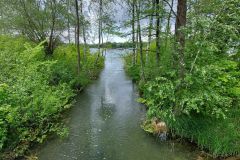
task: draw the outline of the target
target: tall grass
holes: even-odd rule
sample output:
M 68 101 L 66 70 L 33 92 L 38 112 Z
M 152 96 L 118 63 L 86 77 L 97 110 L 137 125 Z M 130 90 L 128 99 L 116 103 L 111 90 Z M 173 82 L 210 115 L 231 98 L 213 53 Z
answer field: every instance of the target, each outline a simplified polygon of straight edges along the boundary
M 214 57 L 212 53 L 207 54 L 197 62 L 198 71 L 204 70 L 206 66 L 216 67 L 216 70 L 209 70 L 209 73 L 201 75 L 197 71 L 189 74 L 186 83 L 187 87 L 177 92 L 173 91 L 168 91 L 173 95 L 167 95 L 167 88 L 160 88 L 163 87 L 169 87 L 164 84 L 157 84 L 156 77 L 164 77 L 175 86 L 178 82 L 176 66 L 175 62 L 173 60 L 174 54 L 174 48 L 172 40 L 168 40 L 168 42 L 163 42 L 161 48 L 160 65 L 156 66 L 156 58 L 155 53 L 156 49 L 155 42 L 152 42 L 150 49 L 153 52 L 150 52 L 148 62 L 145 61 L 144 67 L 146 78 L 146 82 L 142 83 L 140 80 L 140 61 L 139 58 L 136 65 L 132 65 L 132 55 L 130 54 L 125 57 L 125 69 L 129 76 L 137 82 L 143 99 L 139 100 L 146 104 L 148 108 L 148 115 L 149 121 L 153 115 L 165 121 L 173 134 L 195 143 L 201 148 L 216 156 L 223 156 L 236 155 L 240 153 L 240 125 L 239 87 L 239 83 L 237 80 L 240 76 L 237 63 L 230 60 L 225 62 L 226 57 Z M 225 118 L 219 118 L 210 115 L 205 111 L 198 113 L 205 107 L 194 103 L 202 99 L 196 93 L 205 92 L 209 97 L 218 95 L 223 98 L 227 98 L 231 97 L 233 103 L 225 103 L 230 106 L 222 106 L 228 108 L 228 112 L 225 112 Z M 196 109 L 189 112 L 178 114 L 173 117 L 169 114 L 172 109 L 178 106 L 171 106 L 172 104 L 176 104 L 176 100 L 180 101 L 185 99 L 185 103 L 193 104 L 193 106 L 185 106 L 188 107 L 196 107 Z M 192 56 L 191 43 L 189 43 L 185 58 L 186 62 L 186 70 L 190 71 L 194 56 Z M 214 102 L 208 99 L 208 100 L 204 102 L 204 105 L 214 106 L 215 104 L 222 104 L 220 99 Z M 167 113 L 163 114 L 163 108 L 166 109 Z M 172 100 L 168 100 L 167 96 L 172 98 Z M 160 99 L 166 102 L 160 102 L 159 99 Z M 149 88 L 149 84 L 154 84 Z M 161 103 L 165 104 L 165 106 L 160 105 Z M 221 69 L 223 70 L 219 73 L 218 73 Z M 160 95 L 166 96 L 165 98 Z M 165 92 L 164 94 L 160 92 Z M 157 108 L 161 106 L 162 108 Z

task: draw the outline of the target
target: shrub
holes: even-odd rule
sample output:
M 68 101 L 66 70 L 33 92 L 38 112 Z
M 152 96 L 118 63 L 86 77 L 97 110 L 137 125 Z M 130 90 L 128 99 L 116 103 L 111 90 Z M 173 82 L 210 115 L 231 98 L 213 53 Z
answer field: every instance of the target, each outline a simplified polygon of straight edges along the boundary
M 77 77 L 76 70 L 76 64 L 77 64 L 75 48 L 73 45 L 65 46 L 60 46 L 55 52 L 53 57 L 45 57 L 42 44 L 37 45 L 32 43 L 28 43 L 24 38 L 13 38 L 5 36 L 1 36 L 0 39 L 0 94 L 0 151 L 6 153 L 10 152 L 11 158 L 18 157 L 24 154 L 31 144 L 37 143 L 41 143 L 46 139 L 47 135 L 53 133 L 62 136 L 67 135 L 67 130 L 59 119 L 63 111 L 70 107 L 72 98 L 75 96 L 72 86 L 79 83 L 82 87 L 88 84 L 91 78 L 89 72 L 93 72 L 96 76 L 102 68 L 96 68 L 104 65 L 102 56 L 96 66 L 93 64 L 93 60 L 97 56 L 88 54 L 88 62 L 84 65 L 81 74 Z M 10 158 L 8 157 L 2 157 L 5 155 L 0 155 L 0 159 Z

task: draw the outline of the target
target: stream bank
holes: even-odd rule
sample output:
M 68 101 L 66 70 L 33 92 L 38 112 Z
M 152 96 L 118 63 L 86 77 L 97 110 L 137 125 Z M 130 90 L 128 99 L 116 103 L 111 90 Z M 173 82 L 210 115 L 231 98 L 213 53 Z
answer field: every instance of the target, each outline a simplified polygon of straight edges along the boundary
M 54 139 L 50 140 L 40 147 L 40 149 L 36 153 L 40 160 L 80 160 L 84 159 L 89 160 L 98 160 L 102 159 L 119 160 L 131 160 L 135 159 L 142 160 L 151 159 L 168 160 L 196 160 L 199 152 L 197 149 L 191 146 L 172 141 L 161 142 L 156 140 L 153 136 L 147 134 L 142 130 L 140 126 L 145 117 L 146 112 L 145 107 L 137 102 L 135 101 L 138 97 L 136 87 L 130 78 L 125 75 L 123 60 L 121 55 L 126 51 L 122 50 L 108 50 L 106 54 L 105 63 L 105 67 L 100 75 L 99 79 L 94 82 L 90 85 L 81 93 L 76 98 L 77 102 L 70 110 L 67 115 L 68 120 L 67 125 L 70 129 L 69 133 L 69 137 L 63 140 L 59 139 Z

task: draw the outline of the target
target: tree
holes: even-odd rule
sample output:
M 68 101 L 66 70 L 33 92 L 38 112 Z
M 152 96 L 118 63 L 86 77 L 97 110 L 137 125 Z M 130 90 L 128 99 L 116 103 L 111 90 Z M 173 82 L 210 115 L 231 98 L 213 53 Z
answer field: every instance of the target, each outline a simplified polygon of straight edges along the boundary
M 96 65 L 101 54 L 101 48 L 103 39 L 102 36 L 103 36 L 102 29 L 103 24 L 102 20 L 103 16 L 102 13 L 103 15 L 103 0 L 98 0 L 97 2 L 98 8 L 97 14 L 98 16 L 98 20 L 97 18 L 98 24 L 98 29 L 97 27 L 98 31 L 98 54 L 97 58 L 95 62 Z M 96 1 L 92 1 L 95 2 L 96 2 Z
M 87 61 L 86 60 L 87 49 L 86 34 L 86 25 L 85 18 L 83 12 L 83 0 L 80 1 L 80 6 L 81 10 L 80 8 L 81 14 L 81 20 L 82 24 L 81 22 L 82 27 L 82 31 L 84 44 L 83 57 L 84 61 L 83 62 Z
M 132 40 L 133 48 L 132 46 L 133 50 L 133 56 L 132 54 L 133 59 L 132 60 L 134 66 L 136 62 L 136 50 L 135 35 L 135 8 L 136 8 L 135 6 L 136 0 L 132 0 L 132 2 L 130 2 L 131 4 L 132 20 L 131 22 L 132 30 Z
M 184 79 L 185 69 L 184 53 L 185 41 L 185 37 L 183 31 L 180 29 L 186 25 L 186 21 L 187 7 L 187 0 L 178 0 L 177 11 L 176 21 L 175 28 L 175 33 L 177 45 L 178 62 L 179 68 L 179 75 L 181 79 Z
M 136 6 L 137 22 L 137 30 L 139 41 L 139 49 L 140 55 L 141 71 L 141 78 L 144 82 L 145 80 L 144 66 L 143 51 L 143 45 L 142 40 L 141 27 L 140 20 L 141 4 L 141 0 L 137 0 L 137 5 L 134 6 Z
M 155 9 L 156 17 L 156 61 L 157 65 L 159 65 L 160 57 L 160 31 L 161 33 L 160 24 L 160 0 L 156 0 L 156 11 Z
M 101 51 L 102 36 L 102 24 L 103 26 L 102 21 L 103 6 L 102 0 L 99 0 L 99 17 L 98 22 L 99 20 L 99 24 L 98 28 L 99 26 L 98 31 L 98 43 L 99 55 Z
M 54 34 L 56 19 L 56 0 L 52 0 L 51 2 L 50 0 L 51 15 L 52 21 L 51 30 L 49 38 L 48 47 L 46 47 L 46 53 L 51 55 L 52 53 L 53 55 L 54 47 L 54 36 L 53 38 Z
M 174 0 L 171 0 L 171 3 L 169 7 L 170 9 L 169 8 L 169 13 L 167 18 L 166 33 L 166 37 L 168 37 L 170 33 L 171 25 L 171 21 L 172 13 L 173 11 L 175 15 L 175 12 L 173 10 L 173 6 Z M 166 47 L 167 46 L 167 42 L 168 42 L 167 38 L 165 39 L 166 43 Z
M 155 7 L 155 1 L 157 0 L 150 0 L 150 5 L 151 7 L 149 20 L 148 35 L 148 42 L 146 56 L 146 62 L 148 62 L 148 56 L 150 52 L 150 47 L 152 39 L 152 32 L 153 26 L 153 22 Z
M 4 5 L 0 7 L 6 12 L 2 12 L 1 23 L 4 24 L 4 32 L 9 34 L 16 33 L 20 35 L 24 35 L 31 40 L 38 43 L 47 40 L 45 44 L 44 43 L 45 51 L 46 55 L 52 55 L 60 38 L 59 38 L 62 33 L 66 30 L 68 23 L 67 23 L 68 8 L 64 7 L 66 3 L 65 1 L 49 0 L 14 0 L 10 1 L 6 0 L 0 0 Z
M 79 11 L 78 0 L 75 0 L 76 17 L 77 22 L 76 25 L 76 44 L 77 48 L 78 62 L 78 75 L 80 75 L 80 70 L 81 66 L 80 62 L 81 58 L 80 53 L 80 45 L 79 41 L 80 33 L 80 22 Z
M 71 11 L 70 2 L 70 0 L 66 0 L 67 12 L 67 23 L 68 37 L 68 41 L 69 45 L 71 42 L 71 38 L 70 25 L 70 16 L 69 12 Z

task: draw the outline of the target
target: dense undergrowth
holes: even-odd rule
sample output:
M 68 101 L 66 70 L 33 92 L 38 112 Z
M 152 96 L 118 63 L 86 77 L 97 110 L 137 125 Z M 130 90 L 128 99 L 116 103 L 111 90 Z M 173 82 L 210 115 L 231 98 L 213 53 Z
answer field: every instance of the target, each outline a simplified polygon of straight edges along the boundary
M 147 118 L 149 119 L 156 117 L 166 122 L 172 133 L 195 142 L 202 148 L 207 150 L 216 156 L 225 156 L 239 154 L 240 152 L 240 129 L 239 125 L 240 121 L 240 110 L 239 105 L 240 87 L 239 80 L 240 76 L 239 65 L 237 62 L 230 60 L 220 60 L 212 64 L 197 67 L 193 73 L 188 74 L 184 80 L 183 86 L 180 86 L 180 81 L 176 76 L 174 69 L 153 69 L 153 62 L 145 66 L 146 82 L 142 82 L 140 79 L 140 65 L 138 64 L 132 67 L 131 56 L 125 57 L 126 63 L 125 67 L 129 76 L 138 82 L 142 98 L 138 99 L 148 107 Z M 154 58 L 156 54 L 149 54 Z
M 237 11 L 232 9 L 225 12 L 223 16 L 221 11 L 216 17 L 204 17 L 204 15 L 195 15 L 194 19 L 189 20 L 191 23 L 183 29 L 187 36 L 184 56 L 185 66 L 185 76 L 182 81 L 178 74 L 178 67 L 174 57 L 176 57 L 176 45 L 173 37 L 162 36 L 160 65 L 156 65 L 156 47 L 153 41 L 150 47 L 151 51 L 146 58 L 146 51 L 144 54 L 144 61 L 145 81 L 141 79 L 141 68 L 139 55 L 135 66 L 132 61 L 132 53 L 125 57 L 125 67 L 127 72 L 134 80 L 138 82 L 141 95 L 140 102 L 145 103 L 148 109 L 147 116 L 148 119 L 155 117 L 166 122 L 172 134 L 188 139 L 215 156 L 227 156 L 240 154 L 240 96 L 240 74 L 239 51 L 239 33 L 237 15 Z M 225 8 L 230 7 L 234 7 L 234 1 L 228 1 L 223 4 Z
M 77 76 L 77 59 L 76 50 L 74 45 L 65 45 L 59 46 L 51 57 L 46 57 L 43 48 L 41 44 L 37 45 L 33 43 L 29 42 L 25 39 L 20 37 L 16 38 L 5 36 L 1 36 L 0 39 L 0 159 L 12 158 L 21 156 L 34 144 L 43 142 L 49 134 L 56 134 L 60 136 L 64 136 L 67 134 L 67 130 L 61 121 L 62 112 L 71 106 L 72 101 L 77 89 L 81 89 L 97 76 L 103 66 L 103 58 L 101 57 L 96 65 L 94 65 L 96 56 L 88 52 L 85 60 L 82 64 L 82 68 L 80 76 Z

